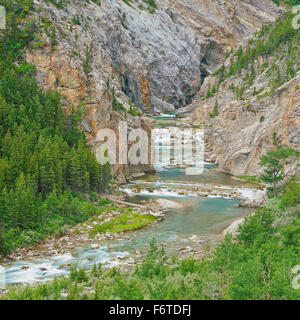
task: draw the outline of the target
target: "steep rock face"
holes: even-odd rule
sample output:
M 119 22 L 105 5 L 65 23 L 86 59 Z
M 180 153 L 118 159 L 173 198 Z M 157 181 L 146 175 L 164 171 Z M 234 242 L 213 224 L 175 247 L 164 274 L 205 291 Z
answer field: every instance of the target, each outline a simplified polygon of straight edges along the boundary
M 143 128 L 147 133 L 150 142 L 153 121 L 147 118 L 137 116 L 133 116 L 127 112 L 115 111 L 113 107 L 113 100 L 115 95 L 120 96 L 120 100 L 124 101 L 124 108 L 129 110 L 128 99 L 125 95 L 121 96 L 121 93 L 116 90 L 114 94 L 107 86 L 104 81 L 106 72 L 108 72 L 109 65 L 105 64 L 100 55 L 96 57 L 95 65 L 91 66 L 91 72 L 87 75 L 83 72 L 82 60 L 70 58 L 71 44 L 64 42 L 58 42 L 55 49 L 46 43 L 41 49 L 29 50 L 25 53 L 27 62 L 36 66 L 36 77 L 39 84 L 46 90 L 57 90 L 61 95 L 61 100 L 64 112 L 69 115 L 72 111 L 72 108 L 77 109 L 81 104 L 84 108 L 84 115 L 81 125 L 86 135 L 88 143 L 95 152 L 102 142 L 97 141 L 97 133 L 102 129 L 113 129 L 118 135 L 119 122 L 127 120 L 128 130 L 136 128 Z M 112 174 L 121 182 L 125 182 L 125 178 L 134 175 L 138 175 L 146 172 L 152 172 L 153 168 L 149 160 L 149 165 L 116 165 L 112 166 Z M 123 145 L 117 145 L 117 153 L 119 149 L 127 147 Z M 82 53 L 84 52 L 84 48 L 82 48 Z
M 210 143 L 210 149 L 206 155 L 218 163 L 220 169 L 231 173 L 235 175 L 255 175 L 263 169 L 258 165 L 260 156 L 273 146 L 273 134 L 276 133 L 276 141 L 300 149 L 300 91 L 298 88 L 300 85 L 300 71 L 297 76 L 277 89 L 272 96 L 269 96 L 262 99 L 251 99 L 251 110 L 247 101 L 235 101 L 231 95 L 226 93 L 229 88 L 223 89 L 224 99 L 221 98 L 218 102 L 219 106 L 219 115 L 214 118 L 209 118 L 213 111 L 215 103 L 215 99 L 211 99 L 204 104 L 200 103 L 195 107 L 193 122 L 205 122 L 206 132 L 206 138 Z
M 130 6 L 119 0 L 101 0 L 101 7 L 92 2 L 72 0 L 62 9 L 58 9 L 51 4 L 47 4 L 43 1 L 37 2 L 40 11 L 38 17 L 45 16 L 55 25 L 60 44 L 58 49 L 62 55 L 72 56 L 70 64 L 77 60 L 74 51 L 78 52 L 80 57 L 84 60 L 86 44 L 93 47 L 90 54 L 93 75 L 101 69 L 101 80 L 105 81 L 110 77 L 116 77 L 115 86 L 128 96 L 136 106 L 148 113 L 172 110 L 177 107 L 191 103 L 194 96 L 199 89 L 205 76 L 221 62 L 227 50 L 238 45 L 240 41 L 260 28 L 263 23 L 272 21 L 278 16 L 279 10 L 270 0 L 259 0 L 245 1 L 231 0 L 227 1 L 189 0 L 156 1 L 158 7 L 152 15 L 146 10 L 141 10 L 139 6 L 146 3 L 140 1 L 130 1 Z M 68 94 L 71 90 L 63 90 Z
M 120 120 L 127 120 L 131 128 L 142 126 L 147 129 L 150 138 L 151 121 L 144 118 L 135 117 L 128 113 L 133 104 L 146 113 L 150 114 L 173 110 L 177 107 L 191 103 L 195 95 L 200 88 L 205 76 L 221 62 L 227 50 L 238 45 L 242 39 L 252 34 L 264 23 L 272 21 L 279 15 L 279 9 L 269 0 L 240 1 L 236 0 L 221 1 L 191 0 L 156 1 L 158 8 L 152 14 L 140 6 L 146 4 L 142 1 L 130 1 L 130 6 L 120 0 L 101 0 L 100 6 L 92 2 L 74 0 L 64 3 L 64 8 L 58 8 L 50 2 L 36 0 L 36 20 L 40 30 L 40 37 L 26 53 L 27 62 L 36 65 L 36 74 L 39 84 L 46 89 L 57 89 L 61 94 L 65 112 L 71 112 L 72 107 L 84 106 L 86 111 L 82 124 L 91 147 L 95 150 L 99 144 L 96 139 L 99 130 L 105 128 L 117 129 Z M 150 165 L 137 167 L 123 166 L 115 166 L 114 172 L 121 177 L 153 169 Z
M 199 89 L 205 76 L 221 62 L 228 48 L 234 47 L 244 38 L 250 35 L 261 27 L 262 23 L 273 21 L 278 15 L 279 10 L 270 0 L 262 1 L 210 1 L 197 0 L 173 1 L 156 0 L 158 8 L 153 15 L 144 10 L 140 10 L 138 6 L 144 2 L 138 1 L 131 1 L 131 7 L 119 1 L 103 1 L 101 7 L 103 11 L 102 21 L 106 24 L 105 40 L 112 58 L 114 68 L 121 78 L 122 89 L 138 107 L 147 112 L 169 111 L 181 106 L 191 103 L 194 96 Z
M 285 44 L 281 44 L 276 50 L 268 56 L 261 56 L 239 72 L 234 75 L 227 77 L 220 83 L 219 76 L 210 76 L 206 78 L 197 97 L 191 105 L 181 109 L 177 113 L 177 118 L 182 118 L 184 123 L 201 126 L 205 131 L 207 145 L 206 159 L 218 162 L 220 169 L 236 175 L 256 175 L 262 171 L 259 161 L 260 156 L 273 147 L 274 143 L 288 145 L 300 150 L 300 60 L 299 39 L 297 35 Z M 225 70 L 229 70 L 237 58 L 237 54 L 233 53 L 224 64 Z M 288 173 L 295 174 L 299 171 L 296 161 L 288 167 Z

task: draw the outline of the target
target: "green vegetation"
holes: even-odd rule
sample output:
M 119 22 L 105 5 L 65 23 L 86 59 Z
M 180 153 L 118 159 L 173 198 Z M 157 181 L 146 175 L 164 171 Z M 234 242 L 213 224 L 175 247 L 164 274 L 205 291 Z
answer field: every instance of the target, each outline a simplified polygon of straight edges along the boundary
M 107 232 L 116 233 L 139 229 L 150 224 L 156 220 L 155 216 L 149 215 L 143 215 L 138 212 L 136 212 L 132 209 L 126 209 L 122 214 L 110 219 L 110 220 L 101 224 L 95 225 L 93 227 L 90 231 L 90 235 L 94 235 L 98 233 L 105 233 Z
M 140 116 L 141 114 L 140 110 L 136 107 L 135 106 L 132 102 L 133 101 L 129 101 L 129 104 L 130 108 L 128 112 L 129 113 L 133 116 Z
M 267 153 L 261 156 L 259 164 L 264 167 L 264 173 L 259 176 L 251 176 L 247 175 L 239 176 L 237 177 L 251 183 L 258 183 L 263 182 L 272 186 L 267 189 L 271 191 L 276 197 L 278 193 L 278 184 L 283 181 L 286 176 L 284 171 L 286 166 L 292 162 L 297 161 L 297 158 L 299 158 L 300 152 L 288 146 L 276 145 L 276 133 L 274 133 L 273 138 L 274 148 L 267 151 Z
M 44 201 L 36 199 L 34 193 L 28 195 L 28 188 L 25 184 L 18 187 L 25 187 L 25 192 L 18 188 L 15 193 L 3 194 L 0 200 L 1 228 L 1 249 L 3 253 L 8 253 L 15 248 L 33 244 L 38 241 L 45 239 L 46 235 L 57 234 L 63 235 L 68 227 L 72 226 L 84 221 L 94 215 L 102 214 L 102 207 L 97 206 L 80 196 L 74 196 L 71 192 L 57 193 L 52 193 L 48 195 Z M 14 207 L 8 207 L 7 204 L 13 203 Z
M 300 0 L 272 0 L 275 4 L 280 5 L 286 5 L 293 6 L 300 5 Z
M 143 261 L 130 272 L 124 272 L 114 268 L 108 271 L 97 265 L 90 271 L 86 271 L 75 266 L 71 268 L 70 276 L 57 278 L 53 281 L 32 286 L 12 286 L 3 298 L 4 299 L 138 299 L 245 299 L 300 299 L 300 291 L 292 288 L 292 267 L 299 264 L 300 244 L 300 183 L 292 179 L 281 191 L 278 197 L 269 200 L 263 209 L 258 209 L 255 215 L 248 217 L 243 225 L 239 227 L 239 235 L 234 239 L 230 234 L 218 245 L 217 249 L 209 253 L 202 259 L 186 258 L 182 260 L 167 256 L 164 249 L 157 246 L 155 242 L 151 242 L 148 254 L 144 257 Z
M 89 203 L 79 195 L 84 192 L 98 192 L 103 193 L 109 190 L 110 176 L 110 167 L 99 165 L 94 155 L 86 144 L 85 135 L 78 130 L 78 126 L 82 112 L 80 108 L 68 115 L 63 115 L 59 93 L 50 91 L 44 92 L 39 88 L 34 78 L 34 67 L 24 61 L 24 49 L 29 46 L 35 40 L 37 27 L 35 20 L 31 20 L 29 14 L 34 9 L 32 0 L 1 0 L 0 4 L 5 6 L 7 13 L 7 27 L 0 39 L 0 195 L 0 252 L 6 254 L 15 247 L 30 244 L 40 239 L 46 234 L 56 232 L 66 224 L 73 224 L 81 221 L 97 211 L 96 207 Z M 49 39 L 55 44 L 55 33 L 52 27 Z
M 244 50 L 240 45 L 238 50 L 231 54 L 230 63 L 228 67 L 222 66 L 213 74 L 217 77 L 218 87 L 213 90 L 209 88 L 205 98 L 212 96 L 219 91 L 219 86 L 227 79 L 237 75 L 244 78 L 239 87 L 235 88 L 232 84 L 231 88 L 235 93 L 237 99 L 244 100 L 244 92 L 252 86 L 255 78 L 259 75 L 264 72 L 269 79 L 269 89 L 261 88 L 258 92 L 254 86 L 253 95 L 259 95 L 257 98 L 261 99 L 272 95 L 274 90 L 294 77 L 300 68 L 300 61 L 298 58 L 300 54 L 300 30 L 293 29 L 292 22 L 295 16 L 291 11 L 277 19 L 276 23 L 266 25 L 258 32 L 255 39 L 249 40 L 248 45 Z
M 210 113 L 210 118 L 213 118 L 219 115 L 218 106 L 218 100 L 216 99 L 214 107 L 213 113 Z
M 293 159 L 294 161 L 296 157 L 299 157 L 299 151 L 293 149 L 289 147 L 282 146 L 278 145 L 275 150 L 269 150 L 266 154 L 262 156 L 260 160 L 261 160 L 260 165 L 265 166 L 264 173 L 259 177 L 262 181 L 267 183 L 272 184 L 272 188 L 269 189 L 274 192 L 276 197 L 278 193 L 278 183 L 283 180 L 285 176 L 284 172 L 285 166 Z
M 90 51 L 88 46 L 86 46 L 86 56 L 83 67 L 84 68 L 84 72 L 88 75 L 89 74 L 91 70 L 89 58 Z
M 52 3 L 56 8 L 61 9 L 65 8 L 66 6 L 71 0 L 44 0 L 48 3 Z M 88 3 L 93 2 L 98 5 L 101 6 L 101 0 L 83 0 Z
M 259 184 L 261 181 L 259 177 L 255 176 L 245 175 L 241 175 L 243 176 L 238 176 L 239 179 L 242 179 L 250 183 L 255 183 Z
M 108 232 L 121 232 L 140 228 L 155 221 L 155 217 L 138 213 L 129 208 L 109 221 L 104 221 L 103 214 L 115 208 L 107 199 L 98 199 L 97 192 L 104 193 L 110 189 L 110 167 L 98 165 L 94 155 L 86 145 L 85 137 L 78 129 L 82 111 L 73 109 L 71 114 L 63 115 L 59 93 L 40 91 L 34 77 L 35 68 L 24 60 L 24 50 L 36 41 L 37 22 L 30 19 L 29 13 L 34 9 L 32 0 L 0 0 L 0 4 L 5 6 L 8 14 L 8 26 L 0 40 L 0 252 L 6 254 L 16 247 L 32 244 L 49 234 L 65 232 L 67 225 L 74 225 L 89 219 L 100 224 L 91 224 L 90 235 Z M 127 272 L 116 269 L 105 270 L 99 265 L 88 271 L 72 266 L 68 277 L 61 277 L 48 282 L 31 286 L 11 286 L 2 299 L 214 299 L 300 299 L 300 291 L 292 288 L 292 266 L 299 265 L 300 247 L 300 182 L 293 177 L 286 185 L 278 186 L 284 179 L 285 166 L 290 157 L 298 154 L 293 149 L 274 145 L 274 150 L 270 150 L 261 159 L 261 165 L 266 168 L 261 180 L 272 185 L 271 199 L 253 215 L 246 218 L 245 223 L 241 225 L 237 236 L 227 235 L 214 251 L 206 250 L 206 256 L 202 259 L 170 257 L 152 240 L 148 253 L 135 268 Z M 275 25 L 265 27 L 245 52 L 240 47 L 227 70 L 224 66 L 217 73 L 219 85 L 225 79 L 246 70 L 250 69 L 243 85 L 232 89 L 238 98 L 242 100 L 246 89 L 246 81 L 250 85 L 255 73 L 253 62 L 259 57 L 288 57 L 284 70 L 276 67 L 276 58 L 260 66 L 260 72 L 267 71 L 273 76 L 271 83 L 273 89 L 293 76 L 299 68 L 299 31 L 291 29 L 291 15 L 287 14 L 286 19 L 279 19 Z M 44 19 L 44 29 L 54 50 L 57 39 L 56 29 Z M 113 109 L 126 112 L 124 106 L 118 101 L 113 89 Z M 87 46 L 84 68 L 89 74 L 89 50 Z M 48 0 L 60 9 L 66 1 L 60 0 Z M 143 0 L 152 11 L 157 6 L 153 0 Z M 219 88 L 208 89 L 207 98 L 217 94 Z M 218 116 L 218 102 L 217 98 L 212 116 Z M 258 182 L 256 177 L 243 176 L 247 181 Z M 138 111 L 131 104 L 129 112 L 134 115 Z M 284 2 L 297 5 L 298 0 Z M 254 94 L 271 94 L 254 90 Z M 82 23 L 76 17 L 74 23 Z M 247 111 L 254 112 L 250 106 Z M 108 79 L 107 88 L 111 87 Z M 123 0 L 129 4 L 131 0 Z
M 113 86 L 112 91 L 113 100 L 112 102 L 113 110 L 116 111 L 122 111 L 126 116 L 127 111 L 123 104 L 122 103 L 118 101 L 117 96 L 115 93 L 115 89 Z M 108 83 L 109 85 L 109 82 Z
M 143 3 L 147 5 L 147 11 L 152 14 L 156 13 L 155 12 L 155 9 L 157 9 L 157 6 L 155 0 L 142 0 Z M 132 0 L 123 0 L 123 2 L 130 6 L 131 6 L 131 4 Z M 141 3 L 140 2 L 138 6 L 141 10 L 145 9 L 143 4 Z M 137 2 L 138 2 L 138 0 L 134 0 Z

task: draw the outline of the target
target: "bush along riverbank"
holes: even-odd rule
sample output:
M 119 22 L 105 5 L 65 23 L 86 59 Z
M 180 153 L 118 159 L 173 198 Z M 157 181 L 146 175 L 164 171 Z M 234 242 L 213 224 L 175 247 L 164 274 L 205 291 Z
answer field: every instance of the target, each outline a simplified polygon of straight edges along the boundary
M 234 238 L 230 233 L 219 244 L 215 250 L 207 253 L 203 259 L 195 259 L 191 257 L 180 260 L 175 257 L 168 257 L 165 253 L 164 248 L 159 248 L 156 243 L 152 240 L 147 256 L 132 270 L 127 272 L 116 269 L 105 270 L 99 265 L 95 265 L 90 272 L 73 266 L 70 271 L 70 275 L 66 277 L 56 278 L 52 281 L 31 286 L 23 286 L 19 285 L 10 287 L 2 299 L 300 299 L 300 291 L 293 289 L 292 283 L 293 275 L 291 271 L 294 266 L 299 264 L 300 248 L 300 182 L 292 178 L 280 191 L 277 196 L 268 200 L 263 208 L 257 210 L 255 214 L 246 218 L 244 223 L 239 226 L 238 233 Z

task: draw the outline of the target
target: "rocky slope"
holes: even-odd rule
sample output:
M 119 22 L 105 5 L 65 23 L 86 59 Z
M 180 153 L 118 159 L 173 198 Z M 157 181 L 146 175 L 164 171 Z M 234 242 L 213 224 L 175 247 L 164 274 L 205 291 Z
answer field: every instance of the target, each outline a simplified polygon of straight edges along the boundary
M 79 105 L 84 105 L 86 112 L 82 126 L 93 149 L 97 148 L 99 144 L 96 140 L 97 132 L 103 128 L 117 129 L 119 119 L 127 119 L 130 127 L 143 127 L 150 133 L 152 122 L 137 115 L 134 105 L 147 114 L 153 114 L 190 104 L 203 83 L 204 78 L 222 62 L 226 51 L 230 48 L 236 47 L 242 40 L 255 32 L 264 23 L 272 21 L 278 16 L 280 10 L 270 0 L 225 1 L 217 0 L 211 1 L 201 0 L 156 0 L 157 8 L 148 7 L 143 0 L 134 1 L 108 0 L 94 1 L 36 1 L 36 22 L 41 36 L 26 53 L 27 62 L 36 65 L 36 75 L 40 85 L 46 89 L 57 89 L 63 97 L 62 101 L 66 112 L 70 112 L 72 104 L 76 109 Z M 125 166 L 115 166 L 114 171 L 121 177 L 135 173 L 151 170 L 151 166 L 141 166 L 129 168 Z
M 72 83 L 58 82 L 58 86 L 71 102 L 85 98 L 85 87 L 81 85 L 84 75 L 80 67 L 81 61 L 86 56 L 86 46 L 91 47 L 89 54 L 91 67 L 89 79 L 97 83 L 96 91 L 101 91 L 101 87 L 110 79 L 115 78 L 114 85 L 124 93 L 137 106 L 147 112 L 167 110 L 192 102 L 192 98 L 199 89 L 205 76 L 223 60 L 225 53 L 229 48 L 236 47 L 242 39 L 252 34 L 264 23 L 272 21 L 278 16 L 279 10 L 270 0 L 256 1 L 200 1 L 194 0 L 176 1 L 157 1 L 158 8 L 153 14 L 139 8 L 143 1 L 132 1 L 129 6 L 122 1 L 110 0 L 101 1 L 101 7 L 94 3 L 74 0 L 68 3 L 61 9 L 56 8 L 52 3 L 38 2 L 38 19 L 44 17 L 54 24 L 58 38 L 57 51 L 51 54 L 44 49 L 36 54 L 41 55 L 30 60 L 44 69 L 50 63 L 52 54 L 66 60 L 59 72 L 64 75 L 67 68 L 71 67 Z M 53 71 L 46 74 L 47 85 L 52 86 L 56 83 Z
M 259 56 L 238 72 L 232 75 L 228 74 L 220 81 L 221 73 L 206 78 L 199 94 L 192 104 L 185 108 L 180 109 L 176 115 L 180 118 L 185 118 L 184 122 L 203 127 L 206 131 L 207 151 L 206 155 L 208 160 L 216 161 L 220 169 L 236 175 L 254 175 L 260 172 L 261 168 L 258 164 L 260 156 L 272 147 L 274 143 L 280 143 L 300 149 L 300 57 L 299 44 L 300 38 L 298 33 L 287 41 L 282 43 L 269 54 Z M 225 73 L 229 70 L 234 70 L 235 63 L 238 59 L 237 53 L 232 53 L 224 63 Z M 261 36 L 264 42 L 271 45 L 273 40 L 267 30 L 265 36 Z M 290 173 L 294 175 L 297 171 L 296 162 L 290 167 Z M 243 57 L 245 58 L 251 45 L 251 40 L 249 44 L 245 46 Z M 290 26 L 287 22 L 283 27 L 278 24 L 274 28 L 281 30 Z

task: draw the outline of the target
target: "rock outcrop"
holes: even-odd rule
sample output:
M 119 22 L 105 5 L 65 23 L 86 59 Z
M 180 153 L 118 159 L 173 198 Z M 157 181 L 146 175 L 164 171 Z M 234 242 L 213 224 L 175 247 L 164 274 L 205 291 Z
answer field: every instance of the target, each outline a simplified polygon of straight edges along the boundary
M 134 105 L 147 114 L 156 114 L 162 111 L 171 111 L 178 107 L 192 103 L 206 76 L 221 62 L 228 49 L 235 47 L 244 39 L 260 28 L 263 23 L 272 21 L 279 15 L 279 9 L 270 0 L 225 1 L 213 0 L 156 0 L 157 8 L 146 8 L 145 2 L 113 0 L 101 0 L 100 5 L 90 1 L 62 1 L 63 7 L 52 1 L 36 0 L 36 22 L 40 31 L 40 36 L 26 53 L 27 61 L 36 66 L 36 76 L 41 86 L 46 89 L 56 89 L 61 93 L 65 112 L 71 112 L 72 107 L 84 106 L 86 111 L 82 124 L 89 143 L 94 150 L 98 145 L 96 140 L 97 132 L 103 128 L 117 128 L 120 119 L 127 119 L 131 127 L 141 124 L 151 133 L 151 121 L 133 116 L 128 112 Z M 151 171 L 151 165 L 130 169 L 126 166 L 117 166 L 114 171 L 121 177 L 142 171 Z
M 230 83 L 226 81 L 222 86 L 218 98 L 218 116 L 211 118 L 216 102 L 216 98 L 212 98 L 204 100 L 196 100 L 193 104 L 194 110 L 188 114 L 192 116 L 192 122 L 195 124 L 200 124 L 206 128 L 205 134 L 206 140 L 209 144 L 206 155 L 209 159 L 217 162 L 220 170 L 226 171 L 236 175 L 255 175 L 263 169 L 258 165 L 260 156 L 273 146 L 273 140 L 275 132 L 276 134 L 276 140 L 281 143 L 289 145 L 295 148 L 300 148 L 300 90 L 298 89 L 300 85 L 300 71 L 297 76 L 277 89 L 271 96 L 267 96 L 263 98 L 252 97 L 252 90 L 248 90 L 245 94 L 250 100 L 236 100 L 231 90 L 229 89 Z M 202 90 L 205 90 L 207 83 L 212 79 L 208 79 Z M 183 110 L 180 114 L 184 115 L 187 110 Z M 191 110 L 192 106 L 188 108 Z
M 51 2 L 37 1 L 39 12 L 36 19 L 43 20 L 43 25 L 47 28 L 47 18 L 55 26 L 57 38 L 56 52 L 51 53 L 42 45 L 41 56 L 35 56 L 36 65 L 45 69 L 51 60 L 52 72 L 43 74 L 48 86 L 56 85 L 60 90 L 72 102 L 76 99 L 86 98 L 86 91 L 100 91 L 109 79 L 113 85 L 128 97 L 138 107 L 148 113 L 172 110 L 177 107 L 191 103 L 194 96 L 200 88 L 205 76 L 223 60 L 226 51 L 237 46 L 241 40 L 257 31 L 263 23 L 272 21 L 279 15 L 279 9 L 269 0 L 240 1 L 236 0 L 223 1 L 175 0 L 170 1 L 156 0 L 158 9 L 152 14 L 141 8 L 142 1 L 129 1 L 130 5 L 118 0 L 103 0 L 99 6 L 93 2 L 77 1 L 66 3 L 64 8 L 58 9 Z M 87 78 L 81 67 L 85 59 L 89 49 L 90 68 Z M 90 84 L 84 84 L 85 77 L 89 80 Z M 53 69 L 57 69 L 58 81 Z M 57 58 L 65 60 L 60 62 Z M 52 31 L 49 27 L 48 34 Z M 94 99 L 90 99 L 92 104 Z
M 282 43 L 271 55 L 260 56 L 239 72 L 220 81 L 219 75 L 207 77 L 204 82 L 198 95 L 192 104 L 179 110 L 177 114 L 177 118 L 185 118 L 184 122 L 200 126 L 205 129 L 207 146 L 206 159 L 217 162 L 220 170 L 236 175 L 257 175 L 263 170 L 259 165 L 259 157 L 277 143 L 290 146 L 300 150 L 300 81 L 299 38 L 296 36 L 286 43 Z M 226 70 L 233 66 L 232 62 L 237 61 L 237 54 L 233 53 L 224 64 Z M 297 163 L 295 160 L 287 169 L 289 174 L 298 174 Z

